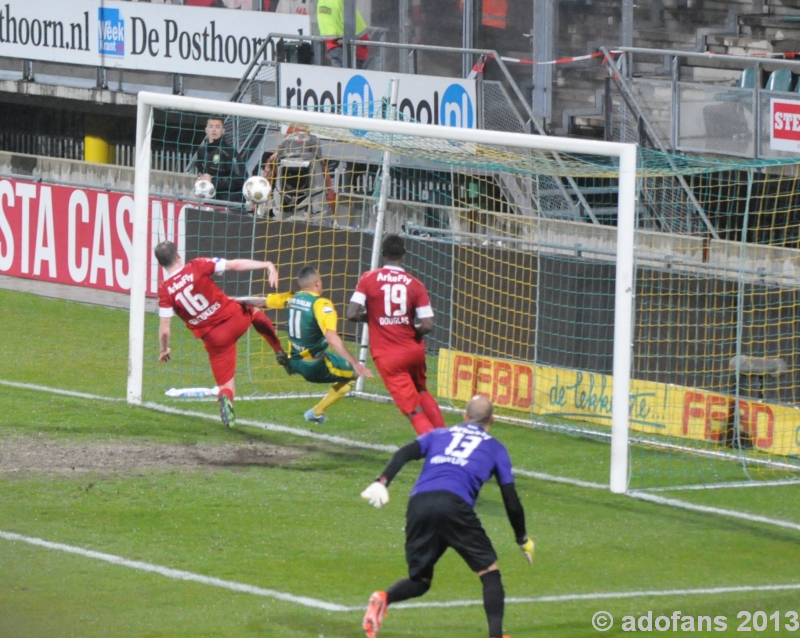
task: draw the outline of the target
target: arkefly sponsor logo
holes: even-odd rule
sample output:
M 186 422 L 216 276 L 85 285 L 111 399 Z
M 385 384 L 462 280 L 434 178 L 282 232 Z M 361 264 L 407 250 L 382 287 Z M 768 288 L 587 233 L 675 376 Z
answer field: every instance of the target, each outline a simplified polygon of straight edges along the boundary
M 365 77 L 357 74 L 351 77 L 345 86 L 343 93 L 343 106 L 342 110 L 343 114 L 360 117 L 374 117 L 375 111 L 374 95 L 371 86 Z
M 442 125 L 461 128 L 474 128 L 474 108 L 472 102 L 468 93 L 463 86 L 456 84 L 452 84 L 445 91 L 442 96 L 440 109 L 439 120 Z
M 104 55 L 121 56 L 125 56 L 125 29 L 124 20 L 120 15 L 119 9 L 106 8 L 100 7 L 98 10 L 98 44 L 99 52 Z

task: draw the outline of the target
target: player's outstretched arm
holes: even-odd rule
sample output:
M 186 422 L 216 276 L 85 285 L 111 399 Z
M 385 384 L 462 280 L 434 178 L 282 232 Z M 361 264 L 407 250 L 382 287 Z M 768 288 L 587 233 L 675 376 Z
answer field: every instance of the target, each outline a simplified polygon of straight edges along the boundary
M 379 509 L 389 502 L 388 486 L 396 475 L 408 461 L 423 459 L 422 449 L 418 441 L 415 440 L 396 451 L 387 464 L 380 476 L 361 493 L 362 498 L 366 499 L 370 504 Z
M 434 325 L 434 321 L 433 317 L 427 317 L 416 320 L 419 321 L 415 325 L 415 330 L 421 337 L 433 331 Z
M 367 323 L 367 312 L 365 307 L 358 303 L 350 301 L 345 313 L 346 318 L 348 321 Z
M 328 329 L 325 333 L 325 338 L 327 342 L 336 353 L 350 363 L 358 376 L 364 376 L 368 378 L 374 378 L 373 373 L 357 360 L 349 351 L 344 344 L 340 337 L 335 331 Z
M 169 362 L 171 350 L 169 347 L 171 333 L 170 330 L 171 317 L 161 317 L 159 325 L 159 334 L 160 354 L 158 360 L 159 363 Z
M 271 287 L 277 287 L 278 279 L 278 273 L 274 264 L 269 261 L 260 261 L 248 259 L 234 259 L 225 261 L 225 271 L 242 271 L 267 270 L 268 274 L 268 281 Z
M 276 309 L 284 309 L 290 299 L 296 294 L 293 292 L 287 292 L 285 293 L 271 293 L 265 297 L 253 296 L 245 296 L 233 298 L 234 300 L 245 305 L 252 306 L 257 308 Z
M 515 484 L 512 482 L 505 484 L 501 484 L 500 489 L 507 515 L 515 534 L 516 541 L 528 563 L 532 564 L 534 553 L 534 544 L 533 539 L 529 538 L 526 531 L 526 527 L 524 511 L 515 488 Z
M 249 296 L 244 296 L 242 297 L 235 297 L 234 300 L 235 301 L 242 304 L 258 308 L 267 308 L 267 300 L 265 297 Z

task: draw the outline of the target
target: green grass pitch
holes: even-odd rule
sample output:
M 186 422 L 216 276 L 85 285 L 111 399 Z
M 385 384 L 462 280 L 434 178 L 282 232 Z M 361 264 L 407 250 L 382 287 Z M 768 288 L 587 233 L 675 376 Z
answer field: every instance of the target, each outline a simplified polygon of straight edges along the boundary
M 242 425 L 227 431 L 218 420 L 132 408 L 128 405 L 0 384 L 0 533 L 21 535 L 261 589 L 240 592 L 0 537 L 0 638 L 244 637 L 337 638 L 364 636 L 359 624 L 368 595 L 404 576 L 403 531 L 405 504 L 418 467 L 409 464 L 391 487 L 391 504 L 379 512 L 366 505 L 358 494 L 380 470 L 390 454 Z M 512 638 L 543 637 L 622 636 L 624 615 L 726 616 L 728 630 L 714 635 L 741 635 L 739 611 L 781 613 L 779 632 L 771 619 L 759 636 L 791 635 L 788 611 L 800 612 L 800 589 L 639 595 L 635 593 L 800 584 L 800 531 L 646 503 L 605 491 L 521 477 L 516 482 L 538 550 L 530 569 L 515 545 L 496 485 L 489 483 L 476 507 L 497 549 L 507 597 L 505 627 Z M 0 290 L 0 380 L 123 399 L 125 391 L 128 313 Z M 411 439 L 414 432 L 392 405 L 348 399 L 331 409 L 327 424 L 311 428 L 301 417 L 311 400 L 237 402 L 238 419 L 272 423 L 377 444 L 399 445 Z M 607 480 L 608 446 L 595 441 L 497 423 L 491 432 L 507 445 L 517 468 L 597 481 Z M 390 609 L 380 638 L 419 637 L 481 638 L 487 634 L 481 605 Z M 664 496 L 800 523 L 800 487 L 788 486 L 668 493 Z M 480 583 L 457 556 L 448 552 L 438 566 L 433 586 L 420 603 L 480 600 Z M 262 594 L 265 589 L 349 608 L 332 612 Z M 173 401 L 169 406 L 215 415 L 214 402 Z M 592 629 L 592 615 L 603 609 L 616 619 L 608 632 Z M 577 599 L 576 595 L 633 592 L 631 597 Z

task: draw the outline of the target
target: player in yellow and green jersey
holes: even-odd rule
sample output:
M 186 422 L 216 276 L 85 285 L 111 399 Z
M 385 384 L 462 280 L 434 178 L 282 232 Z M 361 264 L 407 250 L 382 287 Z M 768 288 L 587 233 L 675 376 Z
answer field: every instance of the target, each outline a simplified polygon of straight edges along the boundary
M 321 424 L 326 420 L 325 412 L 328 407 L 345 396 L 351 389 L 350 382 L 362 375 L 372 379 L 373 374 L 348 351 L 337 332 L 338 315 L 331 301 L 321 295 L 323 288 L 320 273 L 312 266 L 303 266 L 297 278 L 299 292 L 269 294 L 266 298 L 256 297 L 239 299 L 250 305 L 272 309 L 288 309 L 288 330 L 291 346 L 290 367 L 311 383 L 333 383 L 330 391 L 316 406 L 304 413 L 305 419 Z

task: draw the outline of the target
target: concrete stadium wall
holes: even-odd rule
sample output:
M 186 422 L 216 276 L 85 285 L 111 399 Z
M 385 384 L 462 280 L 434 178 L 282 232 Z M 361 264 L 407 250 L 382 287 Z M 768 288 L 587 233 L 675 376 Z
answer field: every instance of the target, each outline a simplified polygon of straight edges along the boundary
M 48 183 L 101 188 L 122 192 L 133 192 L 135 169 L 107 164 L 97 164 L 80 161 L 11 153 L 0 151 L 0 176 L 23 178 L 29 178 Z M 151 175 L 151 193 L 164 196 L 185 197 L 193 193 L 193 185 L 196 177 L 188 174 L 153 171 Z

